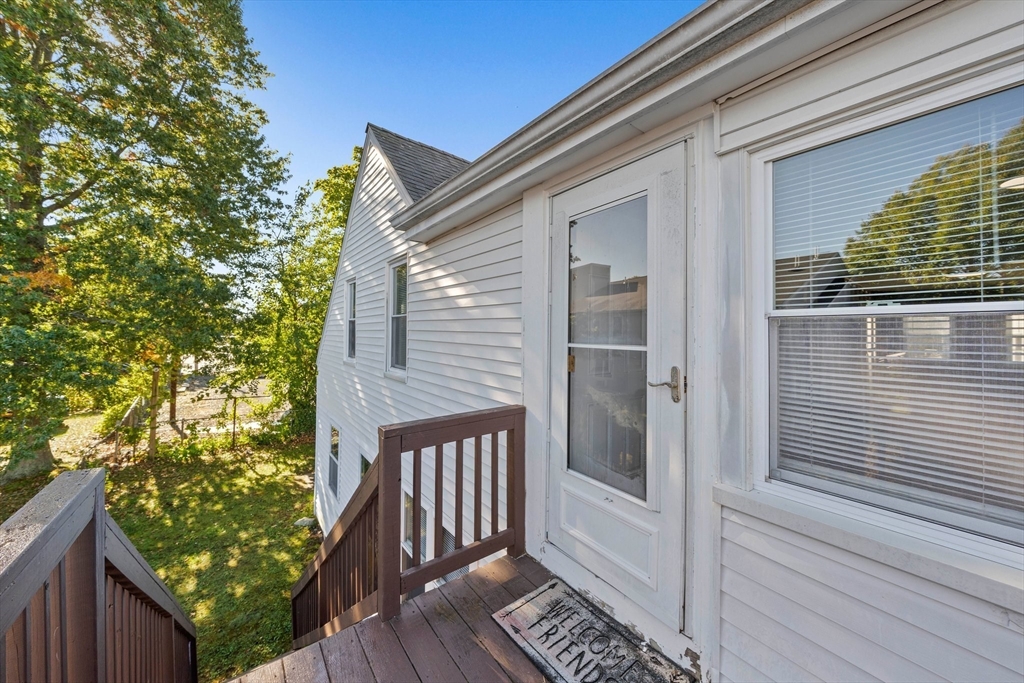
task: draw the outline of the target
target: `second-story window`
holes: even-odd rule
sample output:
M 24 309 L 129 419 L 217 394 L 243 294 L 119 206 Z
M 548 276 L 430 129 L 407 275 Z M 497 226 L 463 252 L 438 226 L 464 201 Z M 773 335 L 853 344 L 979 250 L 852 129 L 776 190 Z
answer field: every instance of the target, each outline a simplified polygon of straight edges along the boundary
M 407 363 L 407 275 L 408 267 L 406 261 L 391 265 L 391 299 L 389 309 L 390 358 L 389 363 L 390 369 L 405 370 Z
M 355 358 L 356 354 L 356 281 L 351 279 L 348 283 L 347 310 L 347 354 L 348 358 Z

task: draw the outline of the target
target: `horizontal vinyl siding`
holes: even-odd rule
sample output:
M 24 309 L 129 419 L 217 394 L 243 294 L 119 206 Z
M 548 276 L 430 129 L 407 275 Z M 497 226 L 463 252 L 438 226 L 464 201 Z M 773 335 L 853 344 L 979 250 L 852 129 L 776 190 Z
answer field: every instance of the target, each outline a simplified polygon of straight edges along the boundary
M 351 213 L 318 365 L 318 413 L 325 426 L 331 419 L 342 428 L 339 498 L 336 502 L 325 486 L 317 488 L 317 514 L 329 528 L 358 484 L 360 452 L 372 461 L 377 453 L 377 428 L 382 425 L 522 402 L 521 207 L 511 206 L 426 244 L 407 243 L 402 234 L 392 229 L 389 220 L 403 204 L 379 151 L 370 146 Z M 387 264 L 409 254 L 407 371 L 405 383 L 385 376 L 386 358 Z M 357 347 L 355 363 L 346 361 L 346 284 L 353 276 L 357 282 Z M 447 445 L 445 457 L 445 526 L 453 530 L 454 444 Z M 473 443 L 465 443 L 466 536 L 472 541 Z M 490 438 L 484 437 L 483 527 L 489 529 Z M 433 449 L 424 452 L 424 503 L 433 508 Z M 326 473 L 329 427 L 323 426 L 318 433 L 318 469 Z M 411 491 L 411 455 L 407 455 L 403 483 Z M 500 442 L 500 481 L 505 478 L 504 435 Z M 500 519 L 504 528 L 505 490 L 500 488 Z
M 721 109 L 719 122 L 721 150 L 732 150 L 800 125 L 826 119 L 846 107 L 872 103 L 878 98 L 897 93 L 926 90 L 921 84 L 984 60 L 1003 63 L 1021 49 L 1021 24 L 1024 14 L 1020 2 L 977 2 L 964 5 L 944 3 L 851 44 L 724 103 Z
M 1024 675 L 1024 638 L 1020 626 L 1011 627 L 1012 615 L 993 605 L 728 508 L 723 508 L 721 564 L 721 671 L 723 680 L 830 681 L 1020 681 Z

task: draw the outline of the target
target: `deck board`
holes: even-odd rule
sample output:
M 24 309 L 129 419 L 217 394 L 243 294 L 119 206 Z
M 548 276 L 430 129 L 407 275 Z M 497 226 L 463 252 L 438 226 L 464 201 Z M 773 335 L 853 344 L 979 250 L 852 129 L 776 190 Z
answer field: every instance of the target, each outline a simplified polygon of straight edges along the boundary
M 514 560 L 503 557 L 460 578 L 403 603 L 399 615 L 385 624 L 374 615 L 358 624 L 247 673 L 236 681 L 240 683 L 291 683 L 311 681 L 331 683 L 384 683 L 468 681 L 518 681 L 540 683 L 545 680 L 543 675 L 490 616 L 550 578 L 551 574 L 528 556 Z
M 248 672 L 239 679 L 243 683 L 285 683 L 285 677 L 282 663 L 283 659 L 278 659 L 261 666 Z
M 502 668 L 483 646 L 479 639 L 439 590 L 432 590 L 416 598 L 421 610 L 449 654 L 457 663 L 466 678 L 473 681 L 510 681 Z
M 350 628 L 330 637 L 323 639 L 320 644 L 325 664 L 331 683 L 371 683 L 375 682 L 375 677 L 364 653 L 357 634 L 354 629 Z
M 330 683 L 319 643 L 313 646 L 304 648 L 295 652 L 283 660 L 285 679 L 286 683 Z
M 532 583 L 535 588 L 555 577 L 555 576 L 533 558 L 527 555 L 517 558 L 501 557 L 497 562 L 510 564 L 516 571 L 521 576 L 525 578 Z
M 381 622 L 377 617 L 371 617 L 354 626 L 366 657 L 377 681 L 382 683 L 394 681 L 398 682 L 419 681 L 418 675 L 389 623 Z
M 444 683 L 449 681 L 453 683 L 466 681 L 458 666 L 445 649 L 417 605 L 414 599 L 404 605 L 400 613 L 390 623 L 423 683 Z
M 503 600 L 507 597 L 507 601 L 497 607 L 493 611 L 501 608 L 536 589 L 539 585 L 530 581 L 517 571 L 517 568 L 507 561 L 497 561 L 480 568 L 474 577 L 473 583 L 478 584 L 489 582 L 492 586 L 491 590 L 497 592 L 497 597 L 491 600 L 490 604 L 498 599 Z
M 464 580 L 443 586 L 439 589 L 479 639 L 482 645 L 513 681 L 532 681 L 543 683 L 544 677 L 516 644 L 510 639 L 506 633 L 491 617 L 494 612 L 508 604 L 511 600 L 493 610 L 485 603 L 468 582 Z

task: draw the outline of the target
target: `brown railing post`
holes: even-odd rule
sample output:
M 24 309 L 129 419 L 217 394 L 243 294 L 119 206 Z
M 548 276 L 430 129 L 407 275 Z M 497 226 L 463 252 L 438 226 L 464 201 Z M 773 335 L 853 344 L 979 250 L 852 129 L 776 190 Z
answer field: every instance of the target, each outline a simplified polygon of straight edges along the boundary
M 520 412 L 515 416 L 514 428 L 507 433 L 508 503 L 509 503 L 508 526 L 515 530 L 515 541 L 508 551 L 514 558 L 525 554 L 525 503 L 525 412 Z
M 401 456 L 401 435 L 389 436 L 382 427 L 379 431 L 378 547 L 377 568 L 378 574 L 377 597 L 379 619 L 388 620 L 397 615 L 400 607 L 401 585 L 401 518 L 403 507 L 401 496 L 402 461 Z

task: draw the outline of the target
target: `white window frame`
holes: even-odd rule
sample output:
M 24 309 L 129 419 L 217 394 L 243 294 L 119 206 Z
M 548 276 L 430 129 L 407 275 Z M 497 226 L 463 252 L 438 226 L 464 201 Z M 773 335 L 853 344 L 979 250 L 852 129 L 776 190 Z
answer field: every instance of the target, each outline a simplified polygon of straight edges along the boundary
M 751 489 L 867 523 L 889 532 L 895 532 L 949 548 L 955 548 L 977 558 L 1012 566 L 1021 566 L 1020 546 L 894 511 L 770 478 L 771 432 L 771 390 L 770 317 L 808 315 L 849 315 L 859 313 L 859 308 L 774 310 L 774 263 L 773 244 L 772 165 L 774 161 L 988 95 L 1022 83 L 1017 69 L 1002 69 L 956 83 L 847 121 L 795 136 L 782 135 L 749 153 L 751 230 L 748 234 L 748 265 L 750 273 L 746 290 L 749 318 L 747 344 L 751 399 L 750 445 L 747 467 Z M 930 313 L 940 315 L 959 312 L 1018 311 L 1020 302 L 973 303 L 904 305 L 899 307 L 899 314 Z
M 354 330 L 357 326 L 356 321 L 355 301 L 357 289 L 356 278 L 351 278 L 346 281 L 345 308 L 345 360 L 353 364 L 357 355 L 356 343 L 359 335 L 355 335 L 355 340 L 352 339 Z
M 408 315 L 409 307 L 408 302 L 409 262 L 408 253 L 399 258 L 389 261 L 386 266 L 386 277 L 385 334 L 386 338 L 385 351 L 385 376 L 400 381 L 407 381 L 409 361 L 408 344 Z M 394 314 L 394 298 L 395 272 L 397 267 L 406 266 L 406 362 L 404 367 L 392 366 L 392 346 L 394 341 L 392 337 L 392 318 Z
M 335 499 L 338 499 L 340 488 L 340 467 L 343 430 L 333 423 L 329 422 L 327 450 L 328 457 L 327 482 L 327 490 L 332 493 Z M 336 430 L 338 436 L 337 453 L 334 452 L 333 436 Z M 332 461 L 335 467 L 334 472 L 335 477 L 332 489 L 331 472 L 331 467 Z

